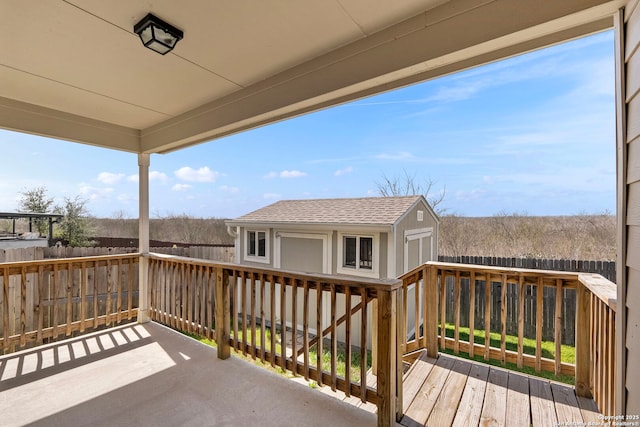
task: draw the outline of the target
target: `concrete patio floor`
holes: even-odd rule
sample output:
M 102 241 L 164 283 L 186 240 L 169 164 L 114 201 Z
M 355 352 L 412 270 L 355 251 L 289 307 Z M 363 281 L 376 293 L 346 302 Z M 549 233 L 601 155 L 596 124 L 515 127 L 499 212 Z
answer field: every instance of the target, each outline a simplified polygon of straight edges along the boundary
M 51 426 L 117 426 L 122 425 L 165 426 L 376 426 L 376 415 L 237 358 L 217 360 L 216 350 L 158 324 L 152 323 L 123 326 L 0 357 L 0 426 L 32 425 Z

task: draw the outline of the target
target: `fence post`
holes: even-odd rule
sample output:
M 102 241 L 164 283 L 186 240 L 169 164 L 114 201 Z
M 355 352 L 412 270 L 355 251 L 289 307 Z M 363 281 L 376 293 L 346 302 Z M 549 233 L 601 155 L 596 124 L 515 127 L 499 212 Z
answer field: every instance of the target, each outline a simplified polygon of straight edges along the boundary
M 590 385 L 590 357 L 591 337 L 590 333 L 591 313 L 591 307 L 590 294 L 586 287 L 581 283 L 579 283 L 576 292 L 577 297 L 576 306 L 576 327 L 575 331 L 576 351 L 575 382 L 576 395 L 591 398 L 592 396 Z
M 377 374 L 378 420 L 378 426 L 395 426 L 397 413 L 397 386 L 402 387 L 401 380 L 397 378 L 397 358 L 402 356 L 398 354 L 397 319 L 397 290 L 379 289 L 377 290 L 378 310 L 378 316 Z
M 438 326 L 437 322 L 438 316 L 438 274 L 437 267 L 433 266 L 426 266 L 423 270 L 423 280 L 425 287 L 426 313 L 423 328 L 426 339 L 427 353 L 429 357 L 436 358 L 438 354 Z
M 226 359 L 230 357 L 230 347 L 229 343 L 230 333 L 230 290 L 229 275 L 227 270 L 221 267 L 216 267 L 215 300 L 215 332 L 217 348 L 217 354 L 219 359 Z

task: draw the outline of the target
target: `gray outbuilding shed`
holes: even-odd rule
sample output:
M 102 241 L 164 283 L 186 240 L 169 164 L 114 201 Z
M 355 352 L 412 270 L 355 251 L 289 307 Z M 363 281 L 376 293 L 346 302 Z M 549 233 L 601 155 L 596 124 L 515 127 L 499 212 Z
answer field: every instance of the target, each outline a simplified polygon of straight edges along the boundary
M 239 264 L 306 272 L 359 276 L 373 278 L 394 278 L 429 260 L 437 260 L 438 250 L 439 219 L 424 197 L 418 196 L 291 200 L 282 200 L 227 222 L 230 232 L 235 237 L 236 259 Z

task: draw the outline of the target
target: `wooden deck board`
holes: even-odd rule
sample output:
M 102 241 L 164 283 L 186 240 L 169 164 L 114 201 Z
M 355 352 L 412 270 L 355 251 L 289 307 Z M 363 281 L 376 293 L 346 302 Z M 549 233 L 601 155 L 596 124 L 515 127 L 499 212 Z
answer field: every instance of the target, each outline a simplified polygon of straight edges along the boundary
M 555 402 L 556 413 L 558 417 L 558 423 L 561 423 L 565 425 L 578 425 L 576 423 L 582 423 L 583 420 L 574 389 L 568 386 L 552 383 L 551 388 L 553 394 L 553 398 Z
M 439 357 L 437 363 L 431 370 L 416 396 L 413 402 L 407 409 L 404 416 L 401 421 L 401 424 L 407 427 L 422 426 L 425 424 L 444 386 L 446 380 L 454 364 L 454 359 L 449 357 Z
M 491 368 L 489 373 L 488 380 L 483 407 L 481 416 L 480 425 L 485 426 L 506 426 L 506 404 L 507 394 L 508 372 L 498 369 Z
M 602 422 L 602 418 L 598 417 L 600 416 L 597 406 L 593 400 L 581 396 L 577 396 L 578 405 L 579 405 L 583 420 L 586 424 L 590 423 L 595 423 Z
M 422 353 L 415 361 L 404 376 L 403 385 L 403 407 L 405 411 L 408 409 L 436 362 L 436 359 L 429 358 L 426 351 L 423 351 Z
M 457 413 L 452 425 L 455 427 L 463 427 L 479 425 L 489 371 L 489 365 L 473 364 L 470 371 L 463 394 L 461 398 Z
M 567 423 L 584 424 L 598 421 L 600 415 L 593 400 L 576 396 L 575 389 L 571 386 L 467 360 L 440 353 L 437 360 L 421 355 L 404 376 L 405 396 L 410 402 L 405 408 L 405 415 L 399 423 L 404 426 L 421 426 L 425 425 L 444 426 L 538 426 L 543 427 Z
M 512 372 L 510 372 L 508 376 L 508 384 L 506 408 L 508 413 L 509 425 L 515 427 L 519 426 L 528 427 L 531 425 L 530 397 L 529 396 L 529 378 L 525 376 Z
M 445 383 L 445 385 L 437 400 L 435 405 L 428 419 L 429 425 L 440 426 L 444 426 L 451 425 L 454 419 L 470 372 L 471 364 L 469 361 L 461 360 L 456 361 Z
M 534 426 L 557 425 L 557 417 L 551 389 L 551 385 L 548 381 L 530 378 L 529 382 L 532 423 Z

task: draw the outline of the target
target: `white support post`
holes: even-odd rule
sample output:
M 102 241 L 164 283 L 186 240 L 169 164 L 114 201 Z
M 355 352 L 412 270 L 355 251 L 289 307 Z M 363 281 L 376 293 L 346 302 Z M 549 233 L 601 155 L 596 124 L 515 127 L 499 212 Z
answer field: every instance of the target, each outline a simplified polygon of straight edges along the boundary
M 150 249 L 149 236 L 149 176 L 150 154 L 146 153 L 138 153 L 139 177 L 139 250 L 142 255 L 139 264 L 139 288 L 138 323 L 145 323 L 150 320 L 149 313 L 149 294 L 148 271 L 148 254 Z

